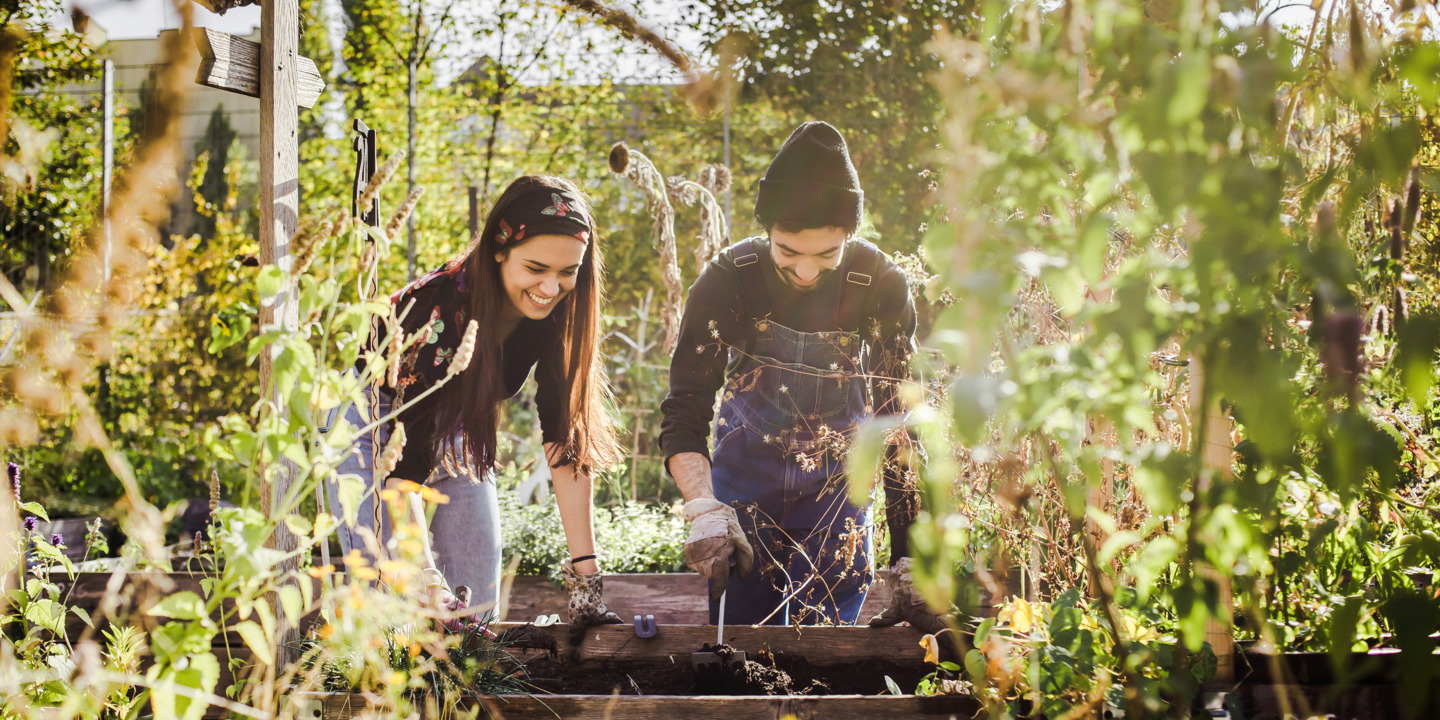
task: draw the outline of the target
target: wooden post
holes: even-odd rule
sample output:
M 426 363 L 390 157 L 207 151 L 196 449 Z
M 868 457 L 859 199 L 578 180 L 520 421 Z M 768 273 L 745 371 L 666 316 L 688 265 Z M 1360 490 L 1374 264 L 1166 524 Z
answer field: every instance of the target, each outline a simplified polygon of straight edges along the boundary
M 1196 488 L 1197 493 L 1204 490 L 1207 475 L 1210 483 L 1226 481 L 1230 476 L 1233 450 L 1230 419 L 1220 411 L 1218 400 L 1212 400 L 1208 406 L 1202 407 L 1204 377 L 1198 356 L 1190 359 L 1190 407 L 1192 419 L 1192 442 L 1203 435 L 1205 439 L 1204 446 L 1196 449 L 1201 455 L 1202 472 L 1201 485 Z M 1229 573 L 1221 573 L 1208 564 L 1198 563 L 1194 569 L 1195 575 L 1216 581 L 1221 589 L 1217 614 L 1207 625 L 1205 639 L 1212 647 L 1217 657 L 1217 668 L 1213 683 L 1228 685 L 1233 683 L 1235 662 L 1233 637 L 1230 626 L 1233 613 L 1232 581 Z
M 262 37 L 260 63 L 260 222 L 259 255 L 262 266 L 275 265 L 281 269 L 287 285 L 271 305 L 260 307 L 261 325 L 281 323 L 293 328 L 297 322 L 297 300 L 289 272 L 292 262 L 288 249 L 298 225 L 298 33 L 299 11 L 298 0 L 267 0 L 262 6 Z M 281 457 L 260 479 L 262 504 L 274 516 L 295 479 L 296 467 Z M 274 667 L 283 668 L 296 660 L 297 630 L 287 624 L 277 602 L 276 617 L 280 627 Z M 260 376 L 263 395 L 276 401 L 277 413 L 286 414 L 286 403 L 276 397 L 272 372 L 273 352 L 279 348 L 272 346 L 260 354 Z M 297 540 L 282 521 L 271 538 L 271 547 L 289 553 L 297 548 Z M 283 574 L 298 571 L 298 560 L 292 557 L 277 568 Z

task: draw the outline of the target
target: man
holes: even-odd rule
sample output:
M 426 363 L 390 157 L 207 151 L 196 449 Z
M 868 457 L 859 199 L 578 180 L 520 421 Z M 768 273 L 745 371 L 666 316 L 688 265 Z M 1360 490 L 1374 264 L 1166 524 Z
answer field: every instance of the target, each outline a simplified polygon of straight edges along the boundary
M 850 504 L 844 474 L 845 448 L 857 424 L 877 413 L 899 412 L 896 380 L 905 378 L 916 320 L 904 273 L 873 245 L 855 237 L 862 220 L 863 194 L 843 137 L 824 122 L 806 122 L 796 129 L 773 160 L 758 190 L 754 215 L 767 236 L 747 239 L 727 248 L 705 268 L 690 291 L 671 368 L 660 439 L 668 470 L 687 501 L 683 512 L 693 527 L 685 548 L 687 564 L 711 582 L 711 621 L 715 623 L 721 596 L 725 595 L 727 624 L 854 624 L 873 576 L 870 510 Z M 918 506 L 916 490 L 887 473 L 885 488 L 894 568 L 892 604 L 871 625 L 892 625 L 905 620 L 933 632 L 943 622 L 926 608 L 909 583 L 908 530 Z M 723 391 L 713 454 L 707 445 L 717 392 Z

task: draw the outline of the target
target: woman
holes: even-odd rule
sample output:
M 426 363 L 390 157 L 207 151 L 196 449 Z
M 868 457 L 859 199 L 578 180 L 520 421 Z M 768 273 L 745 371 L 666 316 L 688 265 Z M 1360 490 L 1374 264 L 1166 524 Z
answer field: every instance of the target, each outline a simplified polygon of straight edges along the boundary
M 382 417 L 445 378 L 471 318 L 479 327 L 470 364 L 440 389 L 403 410 L 396 419 L 405 426 L 403 454 L 386 480 L 387 487 L 403 487 L 402 480 L 426 484 L 450 498 L 436 508 L 430 528 L 434 545 L 424 549 L 426 582 L 442 600 L 449 600 L 444 586 L 471 588 L 473 607 L 494 608 L 498 601 L 500 566 L 499 510 L 491 471 L 495 462 L 499 403 L 517 393 L 534 367 L 537 384 L 536 404 L 570 559 L 562 563 L 573 633 L 589 625 L 621 622 L 603 603 L 592 525 L 592 467 L 617 462 L 620 452 L 604 408 L 607 390 L 597 364 L 603 267 L 588 203 L 573 183 L 551 176 L 526 176 L 513 181 L 496 202 L 483 229 L 465 256 L 417 280 L 390 297 L 406 339 L 424 332 L 402 355 L 398 373 L 381 372 L 371 417 Z M 371 479 L 377 449 L 387 447 L 389 423 L 372 437 L 368 433 L 337 471 Z M 373 534 L 373 498 L 367 497 L 359 513 L 360 528 L 341 528 L 344 552 L 367 549 L 360 536 Z M 414 519 L 425 522 L 418 494 L 404 493 Z M 357 428 L 365 425 L 354 408 L 346 417 Z M 331 484 L 331 507 L 338 507 L 338 488 Z

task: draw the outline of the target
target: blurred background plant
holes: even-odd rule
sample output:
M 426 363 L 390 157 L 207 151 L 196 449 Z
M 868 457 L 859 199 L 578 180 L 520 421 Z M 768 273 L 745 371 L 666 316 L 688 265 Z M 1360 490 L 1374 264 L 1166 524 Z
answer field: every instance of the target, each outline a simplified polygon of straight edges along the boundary
M 1000 580 L 1018 571 L 1024 590 L 1007 608 L 1037 608 L 1037 628 L 1018 656 L 976 635 L 981 655 L 962 669 L 999 718 L 1020 698 L 1041 709 L 1106 699 L 1133 717 L 1183 714 L 1206 678 L 1225 673 L 1233 638 L 1262 650 L 1327 650 L 1340 683 L 1354 676 L 1350 651 L 1394 647 L 1405 657 L 1403 702 L 1411 713 L 1434 707 L 1435 587 L 1440 551 L 1436 538 L 1436 285 L 1434 192 L 1440 185 L 1435 140 L 1440 48 L 1426 31 L 1434 4 L 1374 7 L 1335 2 L 1313 8 L 1313 22 L 1289 32 L 1263 21 L 1266 10 L 1235 3 L 1140 4 L 1091 0 L 1060 5 L 984 3 L 973 32 L 942 33 L 932 48 L 943 59 L 935 80 L 948 115 L 933 180 L 940 203 L 926 221 L 924 251 L 936 276 L 924 289 L 935 312 L 919 379 L 908 387 L 909 425 L 922 448 L 901 458 L 918 476 L 926 507 L 911 535 L 920 584 L 933 604 L 973 609 L 977 594 L 1004 595 Z M 852 464 L 860 493 L 872 482 L 882 436 L 874 427 Z M 1062 636 L 1055 624 L 1076 611 L 1091 619 L 1093 649 L 1076 655 L 1074 626 Z M 1154 644 L 1131 631 L 1137 621 L 1175 644 Z

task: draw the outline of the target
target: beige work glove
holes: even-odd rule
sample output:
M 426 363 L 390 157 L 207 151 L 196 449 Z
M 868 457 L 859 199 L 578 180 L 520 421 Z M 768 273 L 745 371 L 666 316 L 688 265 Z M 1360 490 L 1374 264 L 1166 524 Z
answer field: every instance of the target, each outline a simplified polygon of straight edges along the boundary
M 869 627 L 889 627 L 904 621 L 928 634 L 933 634 L 948 626 L 948 618 L 931 610 L 914 587 L 911 572 L 911 559 L 905 556 L 892 566 L 890 577 L 886 582 L 891 588 L 890 602 L 883 612 L 869 620 Z
M 603 600 L 603 577 L 600 571 L 589 574 L 580 574 L 574 568 L 570 560 L 566 559 L 561 564 L 562 579 L 569 598 L 568 610 L 569 640 L 571 645 L 577 645 L 583 640 L 585 632 L 589 627 L 596 625 L 620 624 L 624 621 L 613 612 L 609 611 Z
M 685 561 L 690 568 L 711 581 L 710 599 L 717 602 L 726 588 L 732 564 L 740 577 L 748 577 L 754 561 L 754 552 L 746 538 L 733 508 L 712 498 L 697 498 L 687 502 L 683 509 L 684 516 L 691 524 L 691 533 L 684 547 Z

